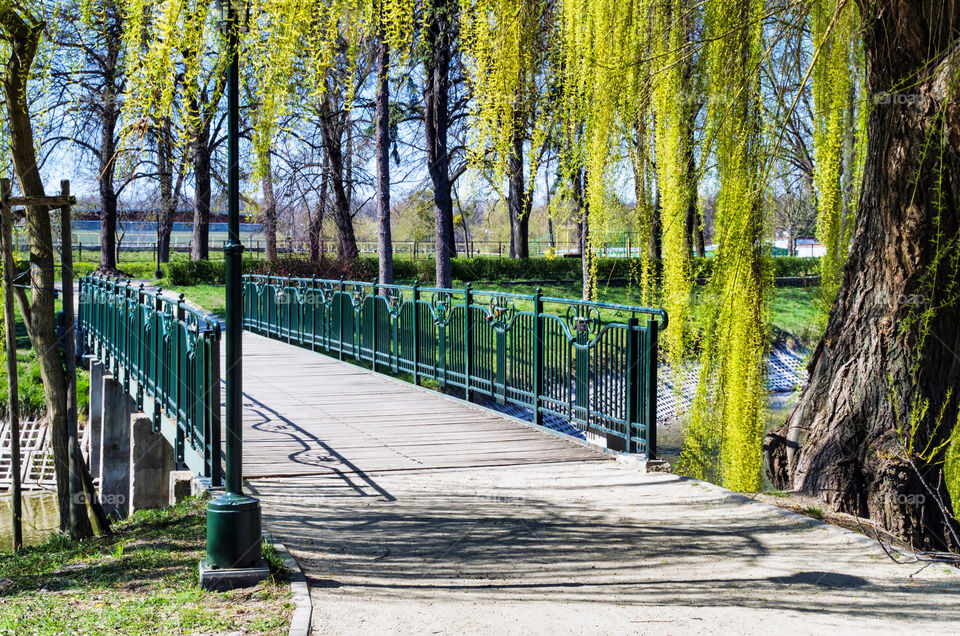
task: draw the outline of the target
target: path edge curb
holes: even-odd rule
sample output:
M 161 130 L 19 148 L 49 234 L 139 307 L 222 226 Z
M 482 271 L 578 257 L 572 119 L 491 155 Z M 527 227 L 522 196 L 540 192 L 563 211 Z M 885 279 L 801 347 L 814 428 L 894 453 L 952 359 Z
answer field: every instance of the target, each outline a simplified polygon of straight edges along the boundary
M 268 531 L 264 530 L 262 534 L 265 541 L 269 542 L 281 557 L 285 568 L 289 570 L 290 585 L 295 607 L 291 619 L 288 636 L 309 636 L 312 624 L 312 604 L 309 587 L 304 574 L 299 564 L 288 550 L 284 544 L 274 539 Z

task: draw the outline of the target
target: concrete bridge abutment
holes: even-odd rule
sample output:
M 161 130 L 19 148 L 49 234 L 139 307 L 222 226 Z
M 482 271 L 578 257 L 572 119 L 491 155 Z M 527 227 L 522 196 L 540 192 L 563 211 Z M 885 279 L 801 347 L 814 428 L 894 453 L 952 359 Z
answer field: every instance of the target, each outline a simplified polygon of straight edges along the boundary
M 100 362 L 92 360 L 90 367 L 91 374 L 90 393 L 90 451 L 88 460 L 92 476 L 98 484 L 99 498 L 106 514 L 116 518 L 123 518 L 137 510 L 167 506 L 170 500 L 170 473 L 177 469 L 174 450 L 163 434 L 154 431 L 151 417 L 137 410 L 137 404 L 117 378 L 108 372 Z

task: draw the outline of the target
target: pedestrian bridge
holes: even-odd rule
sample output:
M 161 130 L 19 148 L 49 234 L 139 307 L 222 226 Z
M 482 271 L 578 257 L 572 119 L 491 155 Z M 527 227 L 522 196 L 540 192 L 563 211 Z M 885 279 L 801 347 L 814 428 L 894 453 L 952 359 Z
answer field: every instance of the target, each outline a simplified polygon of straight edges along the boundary
M 616 315 L 607 324 L 571 309 L 570 354 L 557 345 L 535 366 L 511 358 L 507 314 L 536 310 L 537 300 L 486 305 L 503 336 L 492 335 L 493 361 L 462 363 L 452 355 L 463 341 L 440 334 L 454 323 L 437 319 L 458 301 L 423 309 L 365 310 L 381 322 L 367 323 L 357 315 L 383 298 L 333 281 L 319 304 L 301 303 L 324 284 L 247 280 L 247 302 L 254 290 L 265 310 L 248 308 L 244 340 L 243 466 L 248 488 L 262 501 L 265 526 L 293 552 L 311 584 L 314 633 L 645 633 L 667 631 L 672 633 L 951 632 L 960 629 L 960 593 L 955 569 L 892 562 L 871 539 L 697 481 L 666 474 L 644 474 L 631 462 L 614 462 L 610 452 L 529 422 L 523 422 L 462 398 L 509 404 L 511 399 L 539 411 L 543 421 L 562 415 L 609 447 L 630 440 L 640 458 L 655 444 L 642 422 L 607 411 L 600 386 L 632 386 L 629 373 L 616 373 L 616 346 L 584 353 L 583 340 L 602 344 L 601 330 L 611 324 L 642 326 Z M 224 363 L 207 353 L 219 348 L 219 325 L 189 314 L 182 300 L 162 301 L 138 288 L 99 279 L 83 279 L 80 320 L 90 351 L 107 375 L 101 384 L 125 395 L 129 408 L 138 408 L 125 452 L 131 461 L 171 462 L 165 448 L 195 471 L 219 480 L 219 462 L 208 460 L 221 417 L 219 384 L 206 382 Z M 417 348 L 402 344 L 403 312 L 420 330 Z M 549 362 L 569 355 L 573 381 L 565 385 Z M 516 387 L 513 364 L 521 380 L 539 370 L 544 383 Z M 132 423 L 103 408 L 104 439 L 111 428 L 107 421 Z M 590 381 L 576 386 L 577 350 Z M 622 338 L 624 352 L 643 337 L 639 331 Z M 416 378 L 436 389 L 461 392 L 459 398 L 415 385 Z M 610 327 L 605 333 L 631 334 L 623 327 Z

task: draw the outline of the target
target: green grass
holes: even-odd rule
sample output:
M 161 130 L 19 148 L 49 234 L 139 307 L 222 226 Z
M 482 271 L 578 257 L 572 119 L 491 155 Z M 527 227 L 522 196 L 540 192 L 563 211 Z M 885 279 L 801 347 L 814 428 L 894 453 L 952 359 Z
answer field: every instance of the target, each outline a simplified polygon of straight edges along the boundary
M 813 506 L 805 507 L 801 512 L 806 515 L 819 520 L 823 520 L 825 515 L 823 509 Z
M 0 633 L 58 634 L 63 633 L 185 633 L 234 631 L 273 634 L 286 633 L 292 609 L 289 590 L 281 574 L 253 588 L 222 593 L 206 591 L 199 586 L 198 563 L 205 553 L 205 501 L 193 499 L 169 509 L 138 512 L 116 526 L 112 535 L 78 542 L 57 534 L 42 546 L 24 548 L 19 554 L 0 553 Z
M 824 301 L 819 287 L 810 287 L 798 288 L 788 287 L 775 289 L 770 307 L 770 318 L 774 327 L 793 336 L 809 348 L 817 342 L 825 330 L 829 310 Z
M 225 290 L 224 286 L 202 284 L 198 285 L 183 287 L 171 291 L 184 292 L 185 299 L 191 303 L 199 306 L 207 311 L 224 318 L 226 314 L 225 307 Z

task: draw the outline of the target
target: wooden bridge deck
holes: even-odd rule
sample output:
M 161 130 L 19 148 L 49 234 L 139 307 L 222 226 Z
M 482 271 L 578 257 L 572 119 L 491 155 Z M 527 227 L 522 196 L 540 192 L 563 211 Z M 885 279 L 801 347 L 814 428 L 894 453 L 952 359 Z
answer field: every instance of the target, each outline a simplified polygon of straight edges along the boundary
M 479 407 L 458 401 L 324 355 L 244 332 L 244 476 L 248 479 L 268 477 L 322 475 L 572 462 L 610 459 L 602 452 Z

